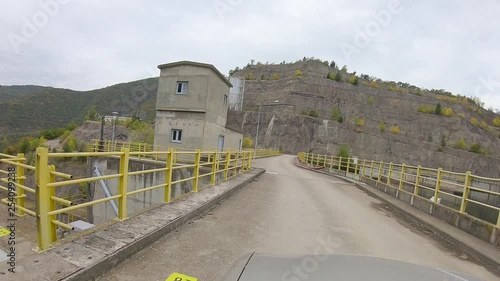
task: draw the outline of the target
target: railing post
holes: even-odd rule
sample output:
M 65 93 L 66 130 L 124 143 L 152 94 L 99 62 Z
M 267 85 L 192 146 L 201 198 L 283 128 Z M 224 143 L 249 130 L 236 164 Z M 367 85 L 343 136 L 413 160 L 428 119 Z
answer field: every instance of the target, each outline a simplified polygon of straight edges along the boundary
M 441 187 L 442 171 L 444 169 L 440 168 L 438 170 L 436 181 L 434 197 L 434 203 L 438 203 L 438 199 L 439 193 Z
M 325 153 L 324 157 L 324 161 L 323 166 L 325 169 L 327 166 L 326 167 L 327 160 L 327 156 Z
M 165 180 L 164 201 L 165 203 L 169 203 L 171 200 L 171 189 L 172 185 L 173 165 L 174 153 L 173 149 L 169 149 L 167 154 L 166 163 L 166 169 Z
M 349 173 L 350 171 L 350 167 L 351 163 L 350 159 L 351 161 L 350 157 L 348 157 L 347 164 L 346 172 Z
M 362 170 L 361 177 L 365 177 L 366 163 L 366 159 L 363 160 Z
M 307 151 L 305 154 L 305 163 L 309 164 L 308 163 L 309 158 L 308 160 L 309 153 Z
M 359 174 L 359 159 L 356 160 L 355 169 L 355 174 Z
M 100 150 L 99 151 L 100 143 L 100 142 L 97 138 L 95 141 L 94 147 L 95 145 L 94 150 L 94 152 L 99 152 Z
M 335 156 L 331 156 L 330 159 L 330 170 L 332 170 L 333 169 L 334 157 Z
M 226 153 L 226 159 L 224 173 L 224 180 L 227 180 L 228 178 L 229 166 L 231 159 L 231 153 L 229 149 Z
M 371 179 L 373 179 L 373 175 L 374 165 L 374 160 L 372 160 L 371 163 L 370 178 Z
M 251 152 L 245 152 L 247 156 L 247 171 L 251 170 L 252 161 Z
M 122 176 L 119 178 L 119 182 L 118 193 L 122 196 L 118 200 L 118 220 L 122 221 L 127 219 L 127 203 L 128 181 L 128 176 L 129 154 L 129 150 L 126 148 L 122 148 L 121 151 L 124 155 L 120 155 L 120 161 L 119 172 Z
M 197 151 L 196 149 L 195 160 L 195 164 L 193 176 L 194 177 L 193 184 L 193 192 L 198 192 L 199 176 L 199 168 L 201 155 L 201 151 L 198 149 Z
M 217 152 L 214 152 L 212 155 L 212 162 L 211 173 L 212 171 L 211 178 L 211 185 L 215 185 L 216 179 L 216 162 Z
M 243 152 L 242 155 L 242 163 L 241 172 L 245 172 L 246 163 L 245 159 L 246 161 L 246 152 Z
M 238 172 L 238 168 L 237 168 L 239 160 L 240 154 L 244 152 L 240 152 L 238 151 L 235 156 L 234 164 L 234 168 L 232 169 L 234 169 L 233 176 L 236 176 L 237 172 Z
M 461 203 L 460 212 L 460 213 L 464 214 L 466 211 L 467 202 L 468 198 L 470 184 L 471 182 L 471 172 L 469 171 L 467 171 L 465 177 L 463 194 Z
M 399 186 L 399 190 L 403 190 L 405 177 L 406 171 L 406 164 L 403 164 L 401 170 L 400 181 Z
M 107 147 L 107 152 L 111 152 L 111 141 L 107 140 L 106 139 Z
M 20 166 L 16 167 L 16 192 L 17 200 L 16 205 L 24 208 L 25 206 L 25 198 L 24 200 L 25 193 L 24 189 L 19 187 L 18 185 L 25 185 L 25 172 L 24 167 Z M 19 208 L 17 208 L 17 214 L 20 218 L 21 217 L 25 215 L 25 212 Z M 21 159 L 25 157 L 23 153 L 17 153 L 17 158 Z M 19 160 L 19 163 L 24 164 L 27 162 L 24 160 Z
M 383 161 L 380 161 L 379 167 L 378 178 L 378 182 L 381 182 L 382 175 L 383 169 Z
M 35 176 L 36 180 L 36 213 L 38 236 L 38 251 L 42 251 L 48 249 L 53 241 L 56 239 L 56 226 L 52 223 L 48 213 L 53 210 L 51 208 L 51 192 L 47 186 L 51 180 L 50 169 L 48 163 L 48 149 L 44 147 L 38 147 L 36 150 L 36 172 Z
M 421 175 L 421 166 L 419 165 L 417 169 L 417 173 L 415 182 L 414 195 L 418 195 L 419 191 L 419 183 Z
M 391 161 L 389 167 L 389 172 L 387 180 L 387 185 L 389 186 L 391 185 L 391 181 L 393 169 L 393 164 Z
M 142 145 L 140 142 L 138 145 L 138 152 L 142 151 L 141 150 Z M 139 161 L 141 159 L 141 155 L 139 152 L 138 157 Z
M 340 171 L 341 170 L 342 162 L 342 158 L 340 155 L 338 162 L 338 170 Z

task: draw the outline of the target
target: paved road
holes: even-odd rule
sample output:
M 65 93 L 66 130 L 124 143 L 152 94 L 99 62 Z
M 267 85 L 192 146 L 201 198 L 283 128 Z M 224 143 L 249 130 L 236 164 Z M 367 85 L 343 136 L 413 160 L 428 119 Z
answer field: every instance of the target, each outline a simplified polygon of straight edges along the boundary
M 235 260 L 244 255 L 253 251 L 281 254 L 293 254 L 338 253 L 368 255 L 400 260 L 425 265 L 432 265 L 445 269 L 464 272 L 490 281 L 499 279 L 480 265 L 468 261 L 467 256 L 452 247 L 443 246 L 439 238 L 429 236 L 391 211 L 390 207 L 349 184 L 334 178 L 298 168 L 293 165 L 294 156 L 282 156 L 257 160 L 254 165 L 265 168 L 268 172 L 214 209 L 153 244 L 110 271 L 98 280 L 128 281 L 137 280 L 164 280 L 172 272 L 180 272 L 197 277 L 201 280 L 219 280 Z

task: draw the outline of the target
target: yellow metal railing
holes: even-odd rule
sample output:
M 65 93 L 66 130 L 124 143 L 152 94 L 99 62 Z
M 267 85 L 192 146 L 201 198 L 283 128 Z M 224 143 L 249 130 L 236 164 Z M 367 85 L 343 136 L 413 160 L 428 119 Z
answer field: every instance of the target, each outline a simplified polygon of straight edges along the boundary
M 472 216 L 500 228 L 500 179 L 482 177 L 474 175 L 470 172 L 461 173 L 446 171 L 441 168 L 437 169 L 427 168 L 420 166 L 413 166 L 402 164 L 386 163 L 382 161 L 364 160 L 300 152 L 297 157 L 301 162 L 319 167 L 344 171 L 358 175 L 362 178 L 368 178 L 387 185 L 405 193 L 427 199 L 432 199 L 434 203 L 438 203 L 461 213 L 467 213 Z M 469 203 L 486 209 L 489 214 L 497 215 L 481 216 L 468 207 Z
M 87 148 L 87 151 L 92 152 L 112 152 L 119 151 L 123 148 L 128 148 L 130 152 L 151 152 L 168 151 L 170 148 L 177 152 L 177 148 L 168 147 L 164 146 L 155 146 L 147 143 L 143 143 L 127 142 L 105 140 L 101 141 L 97 139 L 91 141 Z M 273 156 L 277 156 L 283 154 L 279 151 L 264 149 L 243 149 L 243 151 L 250 152 L 250 150 L 253 154 L 253 159 L 257 158 Z M 139 153 L 137 158 L 154 158 L 154 160 L 159 160 L 158 157 L 154 157 L 150 154 L 143 154 Z M 200 150 L 207 151 L 221 151 L 216 147 L 204 147 Z M 229 149 L 225 148 L 220 152 L 236 151 L 233 149 Z M 182 151 L 197 151 L 194 149 L 184 149 L 183 147 Z M 174 163 L 178 160 L 174 159 Z
M 73 230 L 72 226 L 68 224 L 76 211 L 112 200 L 116 200 L 118 208 L 117 220 L 124 220 L 128 218 L 127 203 L 127 198 L 133 195 L 159 189 L 164 189 L 163 203 L 168 203 L 172 201 L 172 189 L 173 185 L 190 181 L 192 187 L 188 193 L 192 193 L 213 185 L 218 181 L 228 179 L 251 169 L 252 162 L 256 154 L 270 154 L 269 152 L 243 151 L 231 151 L 173 150 L 157 151 L 151 146 L 132 143 L 106 142 L 107 148 L 101 152 L 49 153 L 48 148 L 40 147 L 36 150 L 35 166 L 27 165 L 25 156 L 21 153 L 16 156 L 0 154 L 0 190 L 4 191 L 7 197 L 1 200 L 4 204 L 11 204 L 15 202 L 18 217 L 28 214 L 37 218 L 38 241 L 38 251 L 47 250 L 58 238 L 63 230 Z M 56 166 L 51 165 L 57 159 L 68 159 L 77 157 L 112 157 L 119 158 L 119 168 L 116 173 L 90 177 L 74 178 L 70 175 L 57 171 Z M 73 201 L 70 197 L 62 198 L 56 197 L 56 189 L 67 188 L 74 185 L 87 184 L 102 180 L 118 180 L 118 193 L 106 198 Z M 165 173 L 165 181 L 157 185 L 130 191 L 128 181 L 130 176 L 151 174 L 152 173 Z M 129 161 L 133 158 L 142 158 L 155 160 L 158 165 L 153 169 L 138 171 L 129 171 Z M 36 193 L 36 210 L 31 210 L 25 207 L 26 192 Z M 27 171 L 34 175 L 37 188 L 24 185 Z M 192 169 L 191 176 L 173 178 L 173 172 L 182 169 Z M 202 186 L 200 179 L 209 178 L 206 185 Z

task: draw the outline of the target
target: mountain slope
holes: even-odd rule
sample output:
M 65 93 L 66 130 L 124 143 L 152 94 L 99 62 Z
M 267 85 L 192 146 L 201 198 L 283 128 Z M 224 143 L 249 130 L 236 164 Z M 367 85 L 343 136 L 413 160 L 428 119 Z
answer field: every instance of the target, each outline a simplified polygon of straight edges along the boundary
M 18 97 L 0 101 L 0 129 L 1 135 L 32 133 L 40 130 L 66 126 L 69 122 L 81 123 L 86 113 L 91 106 L 95 105 L 98 113 L 108 115 L 115 111 L 128 116 L 141 113 L 150 119 L 154 119 L 154 102 L 157 90 L 157 78 L 150 78 L 132 82 L 119 84 L 101 89 L 89 91 L 75 91 L 66 89 L 44 88 L 39 92 L 28 94 L 32 86 L 18 86 L 16 90 L 7 94 Z
M 307 61 L 292 64 L 276 65 L 259 65 L 249 66 L 235 73 L 234 76 L 249 79 L 246 83 L 244 101 L 244 111 L 231 113 L 228 121 L 244 130 L 246 136 L 255 138 L 258 115 L 256 111 L 259 105 L 279 100 L 279 104 L 263 106 L 258 144 L 264 147 L 282 147 L 285 152 L 295 153 L 301 151 L 336 154 L 341 144 L 349 144 L 352 154 L 363 158 L 418 165 L 423 164 L 435 167 L 464 170 L 468 169 L 491 175 L 500 176 L 494 167 L 500 162 L 487 160 L 500 155 L 500 131 L 493 121 L 498 115 L 482 108 L 471 98 L 453 96 L 445 91 L 427 90 L 401 83 L 362 79 L 355 85 L 345 82 L 352 74 L 342 73 L 344 81 L 340 82 L 326 78 L 329 72 L 338 72 L 337 68 L 331 68 L 317 61 Z M 442 114 L 435 114 L 438 103 Z M 465 147 L 455 148 L 463 140 Z M 491 153 L 491 157 L 481 155 Z M 301 75 L 295 73 L 300 69 Z
M 41 91 L 45 89 L 50 89 L 50 87 L 46 87 L 30 85 L 16 86 L 1 86 L 0 84 L 0 102 L 11 100 L 36 93 Z

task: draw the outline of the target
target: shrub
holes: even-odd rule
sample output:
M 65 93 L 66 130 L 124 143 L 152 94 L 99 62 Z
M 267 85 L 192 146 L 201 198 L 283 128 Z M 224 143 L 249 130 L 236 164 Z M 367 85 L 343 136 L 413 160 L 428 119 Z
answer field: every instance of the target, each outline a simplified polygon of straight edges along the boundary
M 448 117 L 452 117 L 453 115 L 453 109 L 451 108 L 445 108 L 444 110 L 443 108 L 442 115 Z
M 72 133 L 68 138 L 63 147 L 64 152 L 73 152 L 77 150 L 78 146 L 76 139 Z
M 75 128 L 76 130 L 77 124 L 73 123 L 71 123 L 66 126 L 66 130 L 73 131 Z
M 358 77 L 355 75 L 353 75 L 349 77 L 348 82 L 353 85 L 358 85 L 359 81 L 358 82 Z
M 243 141 L 242 145 L 244 149 L 250 149 L 254 147 L 254 143 L 252 139 L 253 138 L 247 137 L 246 136 L 243 140 Z
M 458 113 L 457 116 L 461 118 L 465 119 L 465 115 L 462 113 Z
M 476 143 L 472 143 L 470 146 L 469 151 L 475 153 L 479 153 L 481 152 L 481 148 L 480 144 Z
M 386 126 L 384 122 L 380 122 L 378 127 L 381 133 L 382 131 L 382 133 L 385 132 L 386 128 Z
M 296 77 L 301 76 L 303 76 L 304 75 L 302 71 L 300 70 L 296 70 L 294 74 Z
M 472 117 L 470 120 L 470 123 L 475 126 L 479 126 L 480 124 L 476 118 Z
M 444 151 L 444 147 L 440 146 L 441 147 L 438 147 L 437 151 L 439 152 L 443 152 Z
M 348 70 L 346 65 L 344 65 L 341 70 L 343 72 L 347 73 Z
M 496 127 L 500 127 L 500 117 L 496 117 L 493 121 L 493 125 Z
M 331 119 L 336 121 L 340 122 L 339 120 L 342 116 L 341 117 L 341 112 L 340 108 L 339 108 L 335 106 L 332 108 L 332 112 Z
M 375 81 L 371 81 L 369 85 L 370 87 L 375 88 L 380 88 L 379 84 Z
M 333 80 L 338 81 L 336 82 L 341 82 L 342 80 L 342 74 L 341 76 L 340 71 L 336 72 L 333 76 Z
M 438 115 L 442 115 L 442 107 L 440 103 L 438 103 L 435 109 L 435 114 Z
M 280 79 L 280 75 L 277 73 L 273 73 L 272 75 L 272 79 L 275 80 L 279 80 Z
M 446 147 L 447 142 L 446 137 L 446 136 L 442 134 L 441 136 L 441 140 L 439 141 L 441 141 L 441 145 L 442 147 Z
M 420 90 L 418 90 L 415 94 L 419 96 L 423 96 L 423 92 Z
M 336 66 L 336 63 L 332 60 L 330 63 L 330 67 L 333 68 L 337 67 Z
M 246 77 L 247 80 L 255 80 L 255 76 L 253 72 L 250 72 Z
M 400 129 L 399 126 L 395 125 L 394 124 L 391 128 L 391 133 L 395 134 L 399 134 L 400 133 Z
M 465 150 L 467 149 L 467 145 L 465 141 L 462 139 L 461 139 L 457 141 L 454 146 L 455 148 Z
M 360 118 L 357 116 L 354 117 L 354 122 L 356 126 L 360 127 L 364 127 L 365 125 L 365 120 L 361 118 Z
M 370 104 L 374 104 L 375 100 L 374 97 L 369 97 L 368 101 Z
M 425 113 L 429 113 L 431 114 L 435 113 L 435 108 L 431 106 L 421 105 L 420 105 L 417 110 L 419 112 Z
M 349 158 L 350 156 L 350 148 L 348 144 L 343 144 L 339 147 L 339 151 L 337 156 L 340 157 L 345 158 Z
M 318 111 L 317 113 L 315 110 L 310 110 L 308 111 L 301 111 L 300 114 L 303 115 L 317 118 L 318 117 L 319 117 Z

